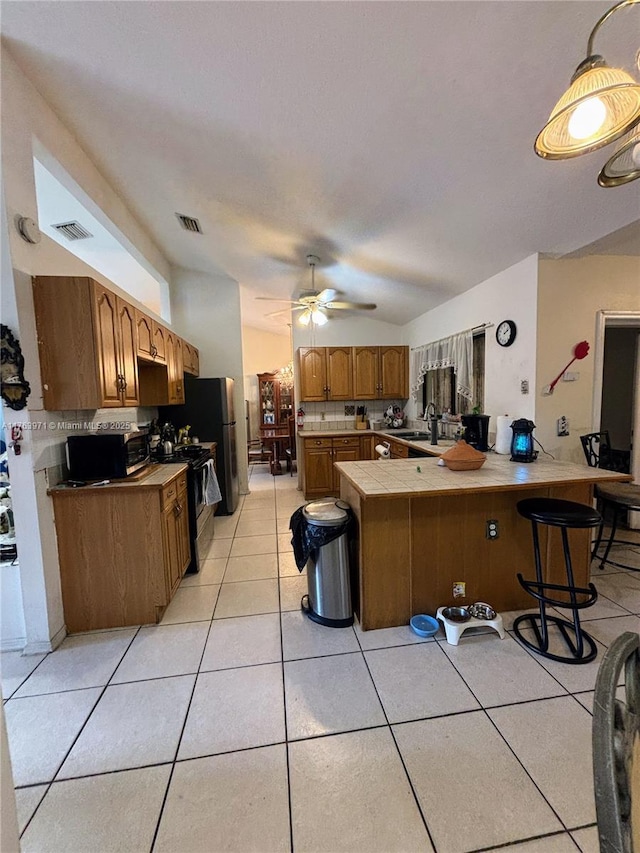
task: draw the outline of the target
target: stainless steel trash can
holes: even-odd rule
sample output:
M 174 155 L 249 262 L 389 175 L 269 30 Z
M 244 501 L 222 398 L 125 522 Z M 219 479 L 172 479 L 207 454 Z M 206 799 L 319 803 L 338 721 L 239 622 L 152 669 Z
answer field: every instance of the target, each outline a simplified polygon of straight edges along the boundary
M 353 624 L 353 615 L 350 582 L 347 529 L 350 521 L 349 507 L 345 503 L 334 498 L 327 498 L 307 504 L 304 508 L 303 515 L 307 526 L 318 528 L 317 534 L 326 533 L 330 541 L 311 551 L 307 564 L 308 594 L 303 597 L 301 604 L 303 611 L 314 621 L 326 626 L 335 627 L 346 627 Z

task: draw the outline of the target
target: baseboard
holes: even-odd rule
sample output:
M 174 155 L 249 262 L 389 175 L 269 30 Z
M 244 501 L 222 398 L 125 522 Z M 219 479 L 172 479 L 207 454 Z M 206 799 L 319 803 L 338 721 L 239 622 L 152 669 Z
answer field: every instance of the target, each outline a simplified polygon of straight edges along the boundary
M 60 645 L 67 635 L 66 625 L 63 625 L 56 634 L 52 637 L 50 641 L 43 641 L 28 643 L 23 647 L 23 655 L 29 655 L 47 653 L 53 651 Z
M 26 642 L 26 638 L 22 637 L 23 638 L 14 638 L 2 640 L 0 644 L 0 652 L 17 651 L 21 651 L 24 649 Z

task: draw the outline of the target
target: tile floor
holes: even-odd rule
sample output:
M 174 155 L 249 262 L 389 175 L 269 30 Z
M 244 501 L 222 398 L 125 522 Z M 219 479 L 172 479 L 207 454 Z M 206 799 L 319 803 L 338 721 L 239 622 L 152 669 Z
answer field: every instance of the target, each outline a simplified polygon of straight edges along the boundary
M 307 580 L 295 568 L 288 530 L 289 516 L 302 501 L 294 478 L 269 476 L 265 465 L 254 465 L 250 491 L 233 517 L 219 517 L 202 572 L 186 577 L 160 625 L 72 636 L 49 656 L 2 655 L 2 684 L 24 851 L 60 853 L 270 851 L 432 851 L 458 853 L 504 847 L 513 853 L 596 853 L 598 847 L 591 773 L 591 707 L 598 662 L 577 667 L 540 660 L 523 649 L 509 632 L 503 641 L 495 633 L 465 634 L 458 647 L 449 646 L 442 635 L 422 641 L 406 627 L 374 632 L 325 628 L 311 622 L 298 611 Z M 594 571 L 601 599 L 584 617 L 601 650 L 625 630 L 640 631 L 640 575 L 609 565 L 604 572 Z M 640 566 L 640 536 L 628 533 L 639 545 L 617 550 L 617 560 Z M 508 628 L 515 614 L 504 614 Z

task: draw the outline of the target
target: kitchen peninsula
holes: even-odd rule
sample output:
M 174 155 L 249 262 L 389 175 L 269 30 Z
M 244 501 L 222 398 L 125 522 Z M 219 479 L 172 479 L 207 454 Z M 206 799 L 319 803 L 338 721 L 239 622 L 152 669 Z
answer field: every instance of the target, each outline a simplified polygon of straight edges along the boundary
M 363 630 L 405 625 L 416 612 L 434 615 L 438 606 L 486 601 L 499 611 L 530 609 L 536 604 L 517 582 L 517 573 L 534 577 L 531 524 L 517 513 L 516 503 L 530 497 L 555 497 L 591 505 L 595 482 L 630 480 L 630 476 L 565 462 L 539 460 L 530 464 L 511 462 L 508 457 L 490 454 L 481 470 L 452 472 L 433 458 L 348 462 L 334 463 L 340 479 L 340 497 L 351 505 L 358 523 L 358 563 L 359 585 L 356 608 Z M 546 582 L 567 583 L 558 529 L 539 528 Z M 569 535 L 576 585 L 586 586 L 589 578 L 590 554 L 590 530 L 570 530 Z M 486 539 L 487 521 L 498 522 L 498 539 Z M 453 583 L 465 583 L 465 597 L 453 598 Z

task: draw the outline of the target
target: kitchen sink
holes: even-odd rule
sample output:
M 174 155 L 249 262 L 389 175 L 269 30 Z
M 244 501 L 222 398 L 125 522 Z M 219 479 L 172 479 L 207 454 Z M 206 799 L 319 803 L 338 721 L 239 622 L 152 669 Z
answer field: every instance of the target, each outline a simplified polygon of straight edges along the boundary
M 392 435 L 398 438 L 401 438 L 409 440 L 421 440 L 430 439 L 430 434 L 425 432 L 415 431 L 399 431 L 401 432 L 387 433 L 391 436 Z

